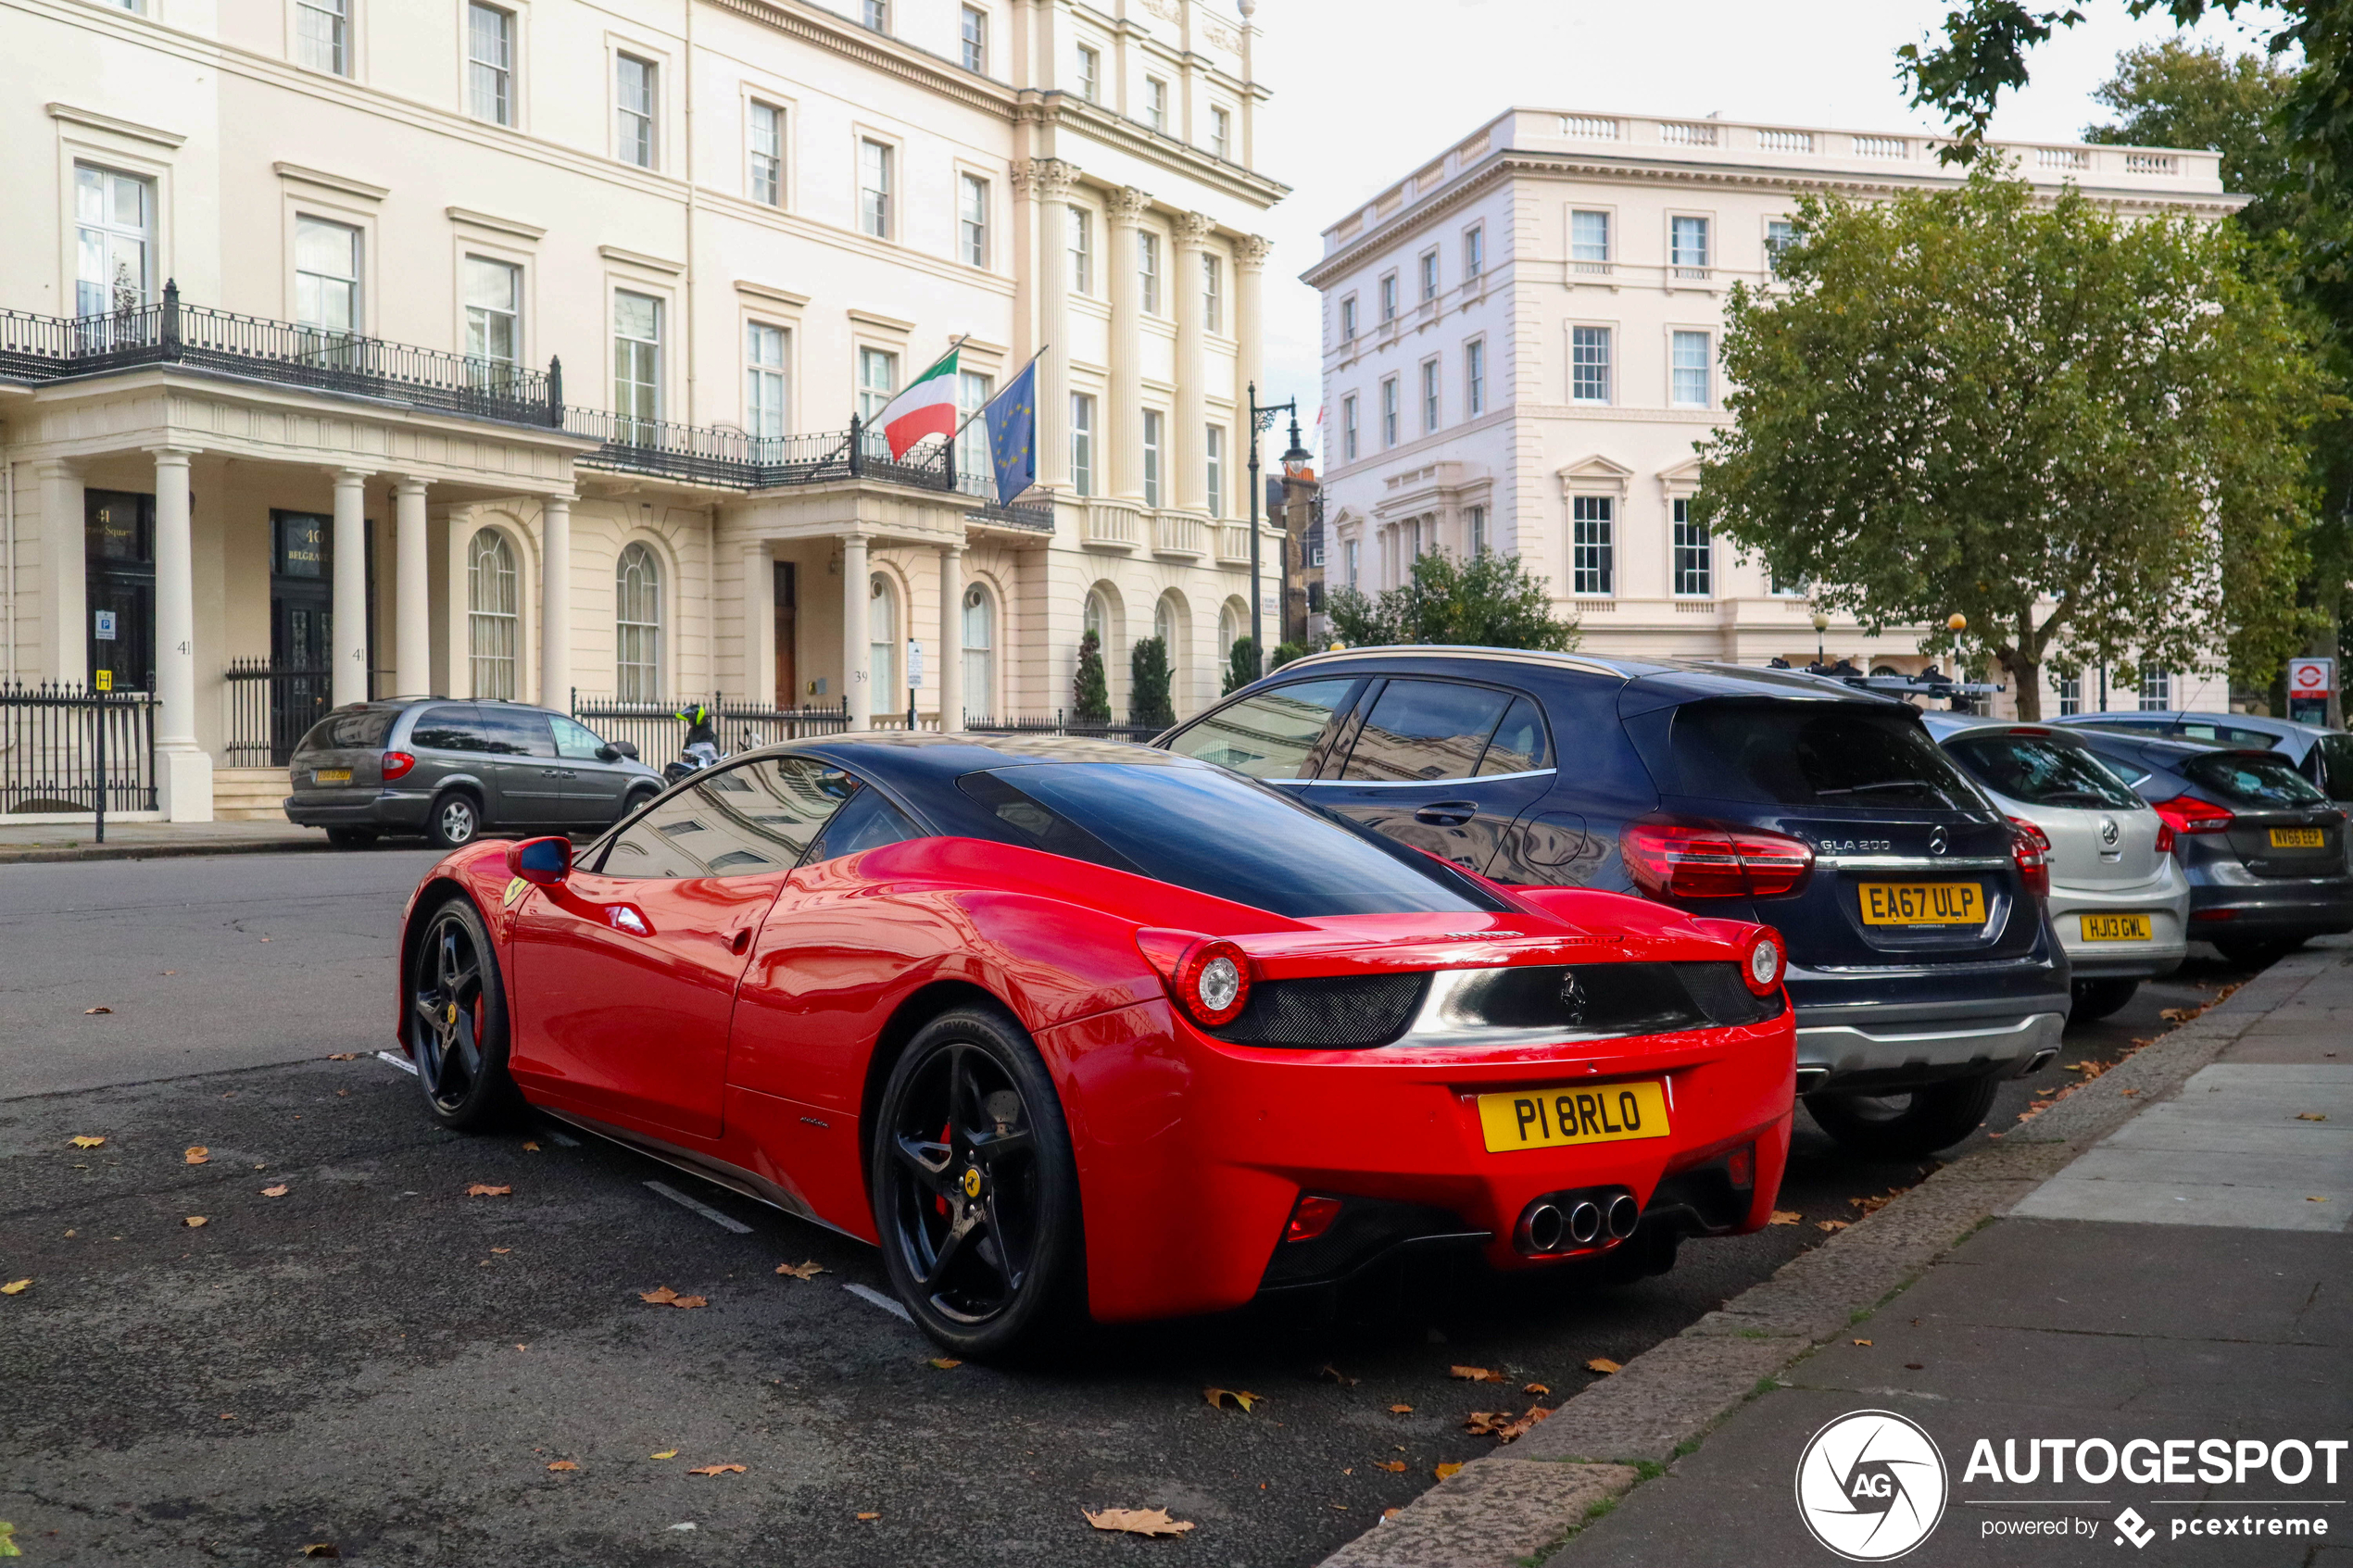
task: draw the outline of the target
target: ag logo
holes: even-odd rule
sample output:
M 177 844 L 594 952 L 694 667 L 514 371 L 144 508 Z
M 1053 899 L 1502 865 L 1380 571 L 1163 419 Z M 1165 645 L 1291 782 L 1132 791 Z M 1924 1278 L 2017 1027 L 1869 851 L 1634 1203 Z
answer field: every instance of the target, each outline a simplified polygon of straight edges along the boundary
M 1801 1517 L 1818 1542 L 1837 1555 L 1854 1562 L 1882 1562 L 1906 1554 L 1929 1536 L 1941 1517 L 1946 1499 L 1946 1471 L 1940 1453 L 1925 1430 L 1897 1413 L 1866 1410 L 1839 1417 L 1818 1431 L 1803 1451 L 1795 1475 L 1795 1496 Z

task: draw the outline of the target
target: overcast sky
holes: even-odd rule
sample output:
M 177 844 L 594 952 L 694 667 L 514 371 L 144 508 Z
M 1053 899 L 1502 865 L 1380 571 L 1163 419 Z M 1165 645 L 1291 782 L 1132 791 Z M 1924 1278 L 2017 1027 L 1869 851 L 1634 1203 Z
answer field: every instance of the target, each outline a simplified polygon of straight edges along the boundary
M 1266 282 L 1265 401 L 1297 395 L 1305 424 L 1321 398 L 1317 295 L 1296 276 L 1321 255 L 1320 232 L 1509 106 L 1752 120 L 1858 130 L 1940 131 L 1941 124 L 1908 107 L 1894 77 L 1894 49 L 1929 34 L 1957 0 L 1260 0 L 1256 19 L 1264 31 L 1256 74 L 1274 92 L 1256 124 L 1257 167 L 1293 190 L 1266 218 L 1265 232 L 1276 242 Z M 1997 138 L 2070 139 L 2107 113 L 2088 94 L 2110 74 L 2118 52 L 2175 32 L 2161 17 L 2132 21 L 2123 0 L 2082 0 L 2089 19 L 2032 53 L 2031 86 L 2005 98 L 1991 129 Z M 2195 35 L 2237 50 L 2261 48 L 2273 13 L 2242 11 L 2240 22 L 2214 21 Z

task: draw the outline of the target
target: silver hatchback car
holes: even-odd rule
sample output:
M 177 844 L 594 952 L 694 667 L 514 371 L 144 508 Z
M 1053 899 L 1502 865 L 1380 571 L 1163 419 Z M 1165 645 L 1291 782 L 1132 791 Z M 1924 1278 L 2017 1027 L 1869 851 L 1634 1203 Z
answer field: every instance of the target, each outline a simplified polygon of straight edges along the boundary
M 2037 829 L 2050 842 L 2048 912 L 2071 965 L 2073 1021 L 2103 1018 L 2128 1003 L 2142 980 L 2171 972 L 2186 955 L 2190 888 L 2168 827 L 2156 811 L 2073 734 L 2041 724 L 1931 713 L 1924 721 L 1944 749 L 1982 785 L 2013 822 Z

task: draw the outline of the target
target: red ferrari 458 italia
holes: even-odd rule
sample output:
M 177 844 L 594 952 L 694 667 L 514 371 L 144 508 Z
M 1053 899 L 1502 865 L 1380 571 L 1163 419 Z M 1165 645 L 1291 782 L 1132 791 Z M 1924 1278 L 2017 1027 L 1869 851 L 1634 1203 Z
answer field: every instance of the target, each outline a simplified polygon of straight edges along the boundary
M 1403 1248 L 1466 1248 L 1509 1270 L 1614 1252 L 1635 1270 L 1667 1267 L 1680 1236 L 1754 1230 L 1767 1222 L 1790 1145 L 1794 1041 L 1776 933 L 1605 893 L 1505 889 L 1215 767 L 1157 750 L 1079 740 L 895 734 L 798 742 L 745 755 L 692 778 L 578 851 L 564 838 L 466 846 L 431 871 L 409 903 L 401 954 L 400 1035 L 434 1117 L 455 1129 L 481 1126 L 522 1102 L 879 1247 L 913 1320 L 946 1348 L 978 1357 L 1035 1339 L 1070 1313 L 1126 1321 L 1230 1309 L 1267 1291 L 1332 1285 Z

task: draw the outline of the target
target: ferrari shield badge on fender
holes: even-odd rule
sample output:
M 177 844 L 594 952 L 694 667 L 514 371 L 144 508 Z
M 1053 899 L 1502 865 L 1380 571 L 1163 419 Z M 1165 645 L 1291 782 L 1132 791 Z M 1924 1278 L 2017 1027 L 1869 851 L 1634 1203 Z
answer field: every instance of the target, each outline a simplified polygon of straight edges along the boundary
M 502 894 L 502 908 L 512 909 L 527 891 L 531 884 L 520 877 L 511 878 Z

